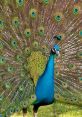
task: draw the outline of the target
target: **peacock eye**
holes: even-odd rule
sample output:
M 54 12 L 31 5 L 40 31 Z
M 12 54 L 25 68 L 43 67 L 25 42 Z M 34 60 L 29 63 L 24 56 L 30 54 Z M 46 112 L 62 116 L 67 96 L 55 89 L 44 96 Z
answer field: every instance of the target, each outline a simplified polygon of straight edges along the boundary
M 38 33 L 40 36 L 44 36 L 45 32 L 44 29 L 45 28 L 41 26 L 41 27 L 38 28 Z
M 68 86 L 68 84 L 66 83 L 62 83 L 63 88 L 67 88 Z
M 79 77 L 79 82 L 82 83 L 82 77 Z
M 31 99 L 36 100 L 36 95 L 32 95 L 31 98 Z
M 36 9 L 31 9 L 29 13 L 29 14 L 31 17 L 31 18 L 35 19 L 37 15 L 37 13 Z
M 33 47 L 36 49 L 38 49 L 39 45 L 40 44 L 36 41 L 33 42 Z
M 0 57 L 0 65 L 2 65 L 6 63 L 5 57 L 1 56 Z
M 16 49 L 17 47 L 17 41 L 14 39 L 12 39 L 11 42 L 11 46 Z
M 27 106 L 25 105 L 27 104 L 23 103 L 23 107 Z
M 0 20 L 0 29 L 3 29 L 4 27 L 4 22 L 1 18 Z
M 13 73 L 15 69 L 11 66 L 8 66 L 7 70 L 9 73 Z
M 12 21 L 12 25 L 16 28 L 19 27 L 20 23 L 18 17 L 14 17 Z
M 19 91 L 23 91 L 24 89 L 25 88 L 21 85 L 20 87 L 19 85 Z
M 25 29 L 24 33 L 27 38 L 31 37 L 31 30 L 29 29 Z
M 55 72 L 57 77 L 60 75 L 58 71 L 56 70 Z
M 55 95 L 56 99 L 60 99 L 60 95 L 58 94 Z
M 77 98 L 73 98 L 70 100 L 74 102 L 74 103 L 78 101 L 78 99 Z
M 18 62 L 22 61 L 22 56 L 20 55 L 16 55 L 16 59 Z
M 14 108 L 10 108 L 9 111 L 10 115 L 11 114 L 14 112 Z
M 82 38 L 82 30 L 81 31 L 80 29 L 79 34 Z
M 17 5 L 19 6 L 23 6 L 24 4 L 24 0 L 16 0 Z
M 82 58 L 82 52 L 80 51 L 81 52 L 77 52 L 77 56 L 78 58 Z
M 77 8 L 73 8 L 73 14 L 76 15 L 79 13 L 79 9 Z
M 75 69 L 75 65 L 73 64 L 68 64 L 69 71 L 70 70 L 71 70 Z
M 35 12 L 32 12 L 32 15 L 35 16 L 36 15 Z
M 25 53 L 28 57 L 31 53 L 31 51 L 29 47 L 28 47 L 26 48 L 25 49 Z
M 49 2 L 49 0 L 43 0 L 43 2 L 46 6 Z
M 61 16 L 57 15 L 53 18 L 58 22 L 60 22 L 62 18 Z

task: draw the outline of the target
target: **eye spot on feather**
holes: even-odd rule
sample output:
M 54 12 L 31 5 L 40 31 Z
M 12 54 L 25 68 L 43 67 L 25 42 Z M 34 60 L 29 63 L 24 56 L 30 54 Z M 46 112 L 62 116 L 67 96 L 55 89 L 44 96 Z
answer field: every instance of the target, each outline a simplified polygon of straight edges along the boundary
M 28 104 L 28 101 L 25 100 L 20 103 L 21 108 L 27 108 Z M 25 111 L 27 111 L 26 109 Z
M 22 86 L 19 86 L 19 91 L 23 92 L 24 90 L 24 86 L 20 85 Z
M 13 114 L 14 112 L 14 107 L 10 107 L 9 110 L 9 114 Z
M 0 56 L 0 65 L 4 65 L 6 62 L 6 60 L 4 56 Z
M 77 53 L 77 57 L 80 59 L 82 59 L 82 51 L 78 52 Z
M 17 5 L 19 6 L 23 6 L 24 4 L 24 0 L 16 0 Z
M 15 70 L 15 68 L 11 66 L 8 66 L 7 70 L 9 73 L 13 73 Z
M 79 31 L 79 36 L 82 37 L 82 30 Z
M 79 82 L 82 83 L 82 77 L 79 77 Z
M 22 56 L 20 55 L 16 55 L 16 61 L 21 62 L 22 60 Z
M 12 25 L 16 28 L 18 28 L 20 24 L 19 18 L 18 17 L 14 17 L 12 21 Z
M 67 65 L 67 66 L 69 70 L 73 70 L 77 67 L 73 64 L 71 63 Z
M 55 21 L 60 22 L 62 20 L 62 16 L 60 15 L 55 15 L 54 17 Z
M 60 74 L 56 68 L 55 73 L 56 77 L 59 77 L 60 75 Z
M 26 48 L 25 49 L 25 54 L 28 56 L 30 56 L 31 52 L 30 48 L 28 47 Z
M 78 6 L 74 6 L 73 10 L 73 14 L 76 15 L 78 15 L 80 12 L 80 7 Z
M 16 39 L 12 39 L 11 41 L 11 45 L 15 50 L 17 48 L 18 44 L 17 45 L 17 40 Z
M 31 95 L 29 102 L 32 104 L 37 98 L 36 99 L 36 95 Z
M 68 86 L 68 84 L 66 83 L 62 83 L 63 88 L 67 88 Z
M 61 95 L 56 93 L 54 96 L 57 100 L 61 99 L 63 97 L 59 96 Z
M 26 103 L 24 101 L 23 106 L 23 108 L 27 107 Z
M 76 8 L 74 8 L 73 11 L 74 14 L 78 14 L 78 9 Z
M 31 36 L 31 30 L 29 29 L 25 29 L 24 33 L 27 38 L 30 38 Z
M 4 22 L 0 17 L 0 29 L 1 31 L 4 27 Z
M 79 100 L 75 97 L 74 97 L 71 99 L 69 100 L 73 103 L 75 103 Z
M 38 49 L 39 47 L 39 43 L 36 41 L 34 41 L 33 44 L 34 49 Z
M 37 10 L 35 9 L 31 9 L 29 12 L 30 17 L 34 19 L 37 17 Z
M 45 27 L 41 26 L 38 28 L 38 33 L 40 36 L 44 36 L 45 33 L 44 28 Z
M 42 0 L 43 4 L 45 5 L 49 4 L 49 0 Z

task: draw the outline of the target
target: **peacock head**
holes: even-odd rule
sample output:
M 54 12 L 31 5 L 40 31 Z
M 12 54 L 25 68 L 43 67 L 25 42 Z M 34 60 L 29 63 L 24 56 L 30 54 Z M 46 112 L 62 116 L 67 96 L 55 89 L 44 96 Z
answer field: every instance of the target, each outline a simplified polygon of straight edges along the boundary
M 55 44 L 51 50 L 51 54 L 58 56 L 59 56 L 59 54 L 60 48 L 58 44 Z

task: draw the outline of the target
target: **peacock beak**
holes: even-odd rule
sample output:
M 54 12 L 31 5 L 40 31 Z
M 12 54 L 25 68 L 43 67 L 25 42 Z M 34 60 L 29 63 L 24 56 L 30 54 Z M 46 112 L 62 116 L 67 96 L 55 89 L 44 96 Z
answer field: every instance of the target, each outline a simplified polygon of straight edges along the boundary
M 54 48 L 52 48 L 51 51 L 52 54 L 56 54 L 58 57 L 60 55 L 59 51 L 58 51 Z

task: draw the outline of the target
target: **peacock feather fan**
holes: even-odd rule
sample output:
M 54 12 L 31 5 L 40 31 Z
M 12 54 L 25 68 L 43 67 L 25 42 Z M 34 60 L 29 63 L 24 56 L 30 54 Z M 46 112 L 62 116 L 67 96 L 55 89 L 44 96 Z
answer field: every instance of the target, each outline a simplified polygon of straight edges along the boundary
M 60 55 L 61 56 L 56 59 L 55 70 L 55 94 L 54 96 L 56 100 L 67 103 L 74 104 L 81 106 L 82 106 L 82 1 L 80 0 L 68 0 L 70 1 L 64 0 L 11 0 L 0 0 L 0 111 L 4 116 L 8 117 L 15 112 L 19 111 L 24 107 L 28 107 L 29 109 L 30 101 L 30 97 L 31 99 L 34 92 L 34 89 L 36 82 L 38 78 L 43 72 L 45 68 L 48 58 L 51 49 L 55 43 L 59 45 L 60 47 Z

